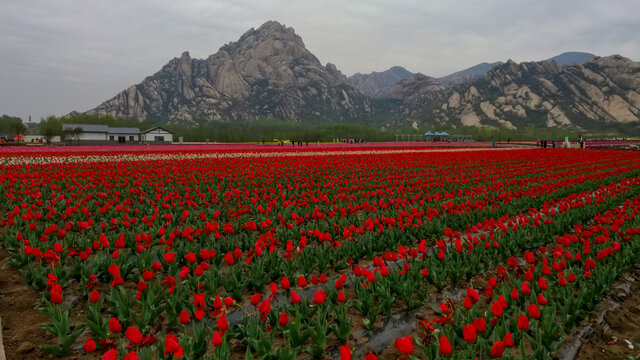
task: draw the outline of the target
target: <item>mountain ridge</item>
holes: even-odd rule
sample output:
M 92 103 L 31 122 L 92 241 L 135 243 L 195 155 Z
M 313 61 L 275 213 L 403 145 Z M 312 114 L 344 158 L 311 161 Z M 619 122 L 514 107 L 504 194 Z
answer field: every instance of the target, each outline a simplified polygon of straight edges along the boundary
M 585 129 L 640 122 L 640 65 L 621 56 L 583 58 L 593 54 L 573 52 L 564 53 L 544 61 L 515 63 L 512 59 L 505 62 L 483 63 L 438 79 L 397 66 L 384 71 L 367 74 L 357 73 L 348 78 L 332 63 L 323 64 L 306 48 L 302 39 L 294 29 L 270 20 L 258 28 L 250 28 L 236 41 L 230 42 L 205 59 L 192 59 L 188 51 L 172 59 L 157 72 L 86 112 L 188 126 L 215 120 L 252 120 L 270 117 L 292 122 L 367 123 L 384 128 L 410 126 L 464 126 L 524 128 L 528 126 Z M 570 65 L 557 64 L 570 60 Z
M 257 28 L 248 30 L 238 40 L 222 46 L 219 51 L 205 59 L 192 59 L 187 52 L 171 60 L 156 73 L 144 79 L 141 83 L 132 86 L 86 113 L 117 116 L 188 125 L 195 125 L 198 121 L 217 120 L 254 119 L 265 117 L 275 117 L 295 122 L 310 118 L 320 121 L 338 121 L 351 122 L 370 116 L 371 108 L 368 98 L 349 85 L 345 76 L 332 64 L 322 65 L 315 55 L 307 50 L 302 40 L 293 29 L 274 21 L 270 21 Z
M 394 66 L 382 72 L 373 72 L 366 74 L 356 73 L 348 78 L 348 81 L 358 90 L 364 94 L 373 98 L 383 98 L 388 97 L 388 93 L 389 89 L 402 80 L 414 74 L 401 66 Z

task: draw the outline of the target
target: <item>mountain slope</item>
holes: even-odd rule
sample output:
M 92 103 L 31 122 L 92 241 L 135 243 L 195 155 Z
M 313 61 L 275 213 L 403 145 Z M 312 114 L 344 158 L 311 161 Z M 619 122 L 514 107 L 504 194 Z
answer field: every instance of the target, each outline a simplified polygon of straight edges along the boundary
M 345 122 L 356 121 L 369 117 L 371 110 L 370 100 L 348 84 L 345 76 L 332 64 L 322 65 L 316 57 L 306 49 L 302 40 L 293 30 L 273 21 L 269 21 L 256 30 L 251 28 L 236 42 L 231 42 L 206 59 L 192 59 L 187 52 L 173 59 L 158 72 L 87 112 L 91 114 L 104 114 L 132 118 L 146 118 L 152 121 L 192 125 L 199 121 L 216 120 L 255 119 L 269 117 L 279 118 L 294 122 L 305 120 L 316 121 L 336 121 Z
M 566 52 L 548 59 L 546 61 L 554 61 L 560 66 L 567 65 L 571 65 L 574 63 L 584 64 L 588 60 L 596 56 L 597 55 L 589 53 L 581 52 Z
M 640 121 L 640 66 L 621 56 L 591 58 L 583 65 L 559 66 L 552 61 L 532 62 L 518 64 L 510 60 L 506 63 L 495 67 L 482 78 L 470 84 L 465 84 L 432 94 L 430 101 L 405 102 L 398 113 L 403 115 L 394 121 L 394 125 L 414 123 L 426 126 L 449 124 L 456 126 L 502 126 L 521 129 L 529 125 L 537 127 L 562 127 L 578 129 L 597 129 L 616 124 L 625 124 Z
M 442 85 L 449 87 L 473 81 L 484 76 L 487 72 L 493 68 L 498 65 L 504 64 L 501 62 L 488 63 L 484 62 L 477 65 L 471 67 L 451 74 L 438 79 Z
M 412 75 L 412 73 L 400 66 L 395 66 L 383 72 L 374 72 L 366 74 L 357 73 L 348 78 L 349 83 L 353 85 L 357 89 L 364 94 L 374 98 L 385 98 L 388 94 L 388 90 L 400 81 Z

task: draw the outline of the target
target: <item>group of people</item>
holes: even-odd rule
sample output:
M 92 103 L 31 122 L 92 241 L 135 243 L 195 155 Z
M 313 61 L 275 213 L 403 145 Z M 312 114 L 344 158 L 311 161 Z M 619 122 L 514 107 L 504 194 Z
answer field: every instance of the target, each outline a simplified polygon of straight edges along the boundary
M 548 141 L 546 140 L 537 140 L 536 145 L 537 147 L 542 148 L 547 148 L 548 146 Z M 554 148 L 556 147 L 556 143 L 555 140 L 552 140 L 551 143 L 551 147 Z

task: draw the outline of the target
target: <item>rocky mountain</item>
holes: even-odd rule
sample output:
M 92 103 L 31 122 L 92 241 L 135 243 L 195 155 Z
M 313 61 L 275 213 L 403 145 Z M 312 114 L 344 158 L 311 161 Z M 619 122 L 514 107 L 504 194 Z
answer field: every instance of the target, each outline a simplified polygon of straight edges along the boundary
M 473 81 L 484 76 L 487 72 L 493 68 L 498 65 L 503 64 L 503 62 L 499 62 L 489 63 L 484 62 L 479 64 L 443 77 L 438 79 L 442 85 L 449 87 Z
M 566 52 L 548 59 L 546 61 L 555 61 L 559 66 L 567 65 L 571 65 L 574 63 L 584 64 L 588 60 L 596 56 L 597 55 L 589 53 L 581 52 Z
M 332 64 L 323 65 L 306 47 L 294 30 L 270 20 L 258 28 L 247 31 L 238 41 L 227 44 L 206 59 L 192 59 L 187 51 L 170 61 L 158 72 L 87 112 L 190 126 L 212 120 L 249 120 L 271 117 L 293 122 L 364 122 L 385 128 L 405 126 L 421 127 L 448 126 L 500 126 L 522 129 L 530 126 L 590 129 L 634 123 L 640 124 L 640 65 L 620 56 L 592 57 L 585 53 L 564 53 L 550 61 L 516 63 L 510 60 L 505 63 L 481 64 L 439 79 L 420 74 L 412 74 L 402 67 L 394 67 L 381 73 L 357 74 L 348 79 Z
M 357 89 L 364 94 L 374 98 L 387 98 L 389 89 L 402 80 L 409 77 L 414 74 L 400 66 L 395 66 L 383 72 L 374 72 L 366 74 L 357 73 L 348 78 L 349 83 L 353 85 Z
M 332 64 L 323 65 L 306 47 L 294 30 L 274 21 L 270 21 L 255 29 L 250 29 L 235 42 L 231 42 L 206 59 L 192 59 L 187 51 L 170 61 L 158 72 L 87 112 L 91 114 L 103 114 L 131 118 L 148 119 L 155 122 L 165 122 L 192 125 L 200 121 L 217 120 L 254 119 L 272 117 L 294 122 L 305 120 L 351 122 L 369 118 L 372 111 L 370 99 L 352 87 L 344 75 Z
M 388 90 L 388 98 L 401 101 L 407 104 L 418 104 L 433 100 L 446 89 L 438 80 L 420 73 L 418 73 L 402 80 Z
M 617 124 L 625 124 L 640 121 L 640 66 L 626 58 L 617 55 L 610 57 L 597 57 L 589 59 L 586 63 L 561 66 L 549 61 L 516 63 L 511 60 L 490 70 L 484 77 L 471 83 L 432 93 L 429 101 L 405 101 L 397 112 L 398 116 L 391 125 L 431 126 L 445 124 L 456 126 L 502 126 L 521 129 L 531 125 L 538 127 L 564 127 L 578 129 L 588 129 L 601 128 Z M 424 92 L 433 86 L 429 85 L 424 88 L 417 88 L 414 92 Z

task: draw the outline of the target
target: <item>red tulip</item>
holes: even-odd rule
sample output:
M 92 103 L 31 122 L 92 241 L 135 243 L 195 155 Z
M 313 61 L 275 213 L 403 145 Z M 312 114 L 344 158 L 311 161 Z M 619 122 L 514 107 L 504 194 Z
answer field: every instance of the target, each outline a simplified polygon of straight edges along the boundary
M 296 292 L 292 290 L 291 293 L 291 303 L 293 304 L 297 304 L 301 302 L 301 299 Z
M 463 306 L 467 309 L 472 309 L 473 305 L 472 299 L 468 296 L 464 298 Z
M 102 360 L 117 360 L 117 354 L 115 349 L 111 349 L 105 353 L 102 358 Z
M 203 293 L 195 293 L 194 296 L 194 306 L 199 307 L 204 307 L 205 305 L 205 294 Z
M 288 290 L 290 287 L 290 282 L 287 277 L 282 277 L 280 284 L 280 287 L 285 290 Z
M 269 299 L 265 299 L 258 307 L 258 311 L 262 314 L 265 315 L 270 313 L 271 311 L 271 306 L 270 301 Z
M 231 266 L 235 264 L 235 260 L 233 256 L 230 252 L 228 252 L 224 255 L 224 259 L 227 264 L 227 265 Z
M 475 342 L 477 337 L 476 330 L 473 324 L 468 324 L 470 325 L 465 325 L 463 328 L 463 336 L 466 342 Z
M 202 320 L 204 317 L 205 313 L 203 308 L 198 308 L 194 313 L 195 318 L 198 320 Z
M 214 347 L 219 347 L 222 343 L 222 338 L 220 332 L 216 331 L 214 331 L 214 334 L 211 342 Z
M 252 305 L 256 306 L 260 303 L 262 295 L 263 294 L 258 293 L 253 295 L 252 296 L 250 301 Z
M 215 299 L 214 297 L 214 301 L 213 305 L 214 309 L 218 310 L 222 308 L 222 305 L 223 307 L 222 301 L 219 295 L 216 295 Z
M 440 343 L 439 345 L 440 353 L 444 355 L 448 355 L 452 353 L 452 347 L 449 341 L 446 337 L 447 336 L 442 335 L 440 338 Z
M 96 290 L 94 290 L 90 293 L 89 298 L 90 302 L 93 303 L 97 303 L 100 299 L 100 295 L 98 291 Z
M 519 294 L 517 289 L 515 288 L 514 287 L 510 295 L 510 297 L 513 299 L 517 299 L 519 298 Z
M 413 353 L 413 342 L 411 338 L 412 337 L 406 336 L 408 337 L 398 338 L 395 341 L 395 346 L 398 351 L 402 354 L 405 355 L 409 355 Z
M 312 300 L 315 304 L 322 304 L 326 299 L 327 298 L 325 292 L 322 290 L 320 290 L 315 292 L 313 297 Z
M 340 347 L 340 360 L 351 360 L 352 358 L 351 350 L 350 349 L 348 344 L 341 346 Z
M 528 304 L 527 311 L 529 312 L 529 316 L 534 319 L 539 319 L 540 317 L 540 313 L 538 308 L 536 304 L 530 304 L 529 306 Z
M 539 293 L 537 299 L 539 305 L 547 305 L 547 303 L 548 303 L 546 299 L 542 293 Z
M 185 255 L 186 262 L 187 261 L 189 263 L 193 263 L 197 260 L 196 255 L 195 253 L 191 252 L 190 252 Z
M 548 286 L 545 278 L 541 277 L 538 280 L 538 287 L 542 290 L 547 290 L 548 288 Z
M 173 263 L 175 260 L 175 253 L 171 252 L 167 252 L 169 253 L 165 253 L 163 257 L 165 261 L 165 262 L 169 263 Z
M 507 332 L 507 333 L 504 338 L 503 341 L 504 346 L 509 347 L 513 347 L 514 345 L 514 341 L 512 336 L 510 332 Z
M 143 336 L 139 330 L 137 328 L 133 327 L 128 327 L 125 333 L 126 336 L 130 343 L 136 345 L 142 342 Z
M 90 338 L 87 338 L 86 342 L 85 340 L 84 348 L 83 348 L 85 353 L 90 353 L 95 351 L 96 349 L 96 344 L 94 340 Z
M 529 320 L 527 316 L 526 316 L 523 315 L 518 317 L 517 322 L 518 329 L 523 330 L 528 330 L 530 326 Z
M 63 299 L 62 294 L 59 292 L 51 292 L 50 301 L 54 304 L 58 304 L 62 303 Z
M 492 313 L 495 317 L 499 317 L 498 318 L 503 316 L 503 307 L 498 301 L 494 301 L 491 306 Z
M 564 276 L 560 276 L 558 282 L 559 286 L 564 287 L 567 285 L 567 281 L 565 277 Z
M 338 298 L 337 298 L 340 303 L 342 303 L 346 301 L 346 297 L 344 293 L 343 294 L 342 290 L 339 290 L 338 294 Z
M 376 355 L 372 353 L 368 353 L 365 358 L 365 360 L 378 360 L 377 356 Z
M 168 334 L 164 341 L 164 346 L 165 348 L 164 355 L 171 355 L 175 358 L 181 358 L 183 354 L 183 349 L 179 344 L 179 340 L 176 336 L 172 334 Z
M 234 305 L 235 301 L 234 299 L 230 297 L 226 297 L 223 301 L 227 307 L 230 307 Z
M 304 276 L 303 277 L 302 275 L 298 277 L 298 286 L 303 288 L 307 286 L 307 282 Z
M 124 360 L 139 360 L 139 358 L 138 354 L 134 351 L 131 351 L 125 355 Z
M 185 310 L 181 310 L 179 317 L 179 322 L 184 325 L 184 324 L 188 324 L 190 322 L 190 318 L 188 314 Z
M 492 356 L 497 358 L 502 356 L 504 351 L 504 346 L 502 341 L 496 341 L 491 348 L 490 353 Z
M 221 315 L 217 320 L 217 325 L 220 330 L 221 334 L 224 335 L 226 331 L 227 329 L 228 331 L 229 326 L 225 315 Z
M 118 333 L 122 331 L 122 327 L 120 323 L 117 318 L 113 317 L 109 320 L 109 328 L 110 332 L 114 333 Z
M 279 321 L 278 320 L 279 325 L 283 327 L 287 325 L 289 321 L 289 319 L 286 313 L 287 312 L 284 312 L 280 314 Z
M 486 330 L 486 322 L 484 318 L 476 318 L 473 324 L 475 328 L 478 333 L 484 333 Z

